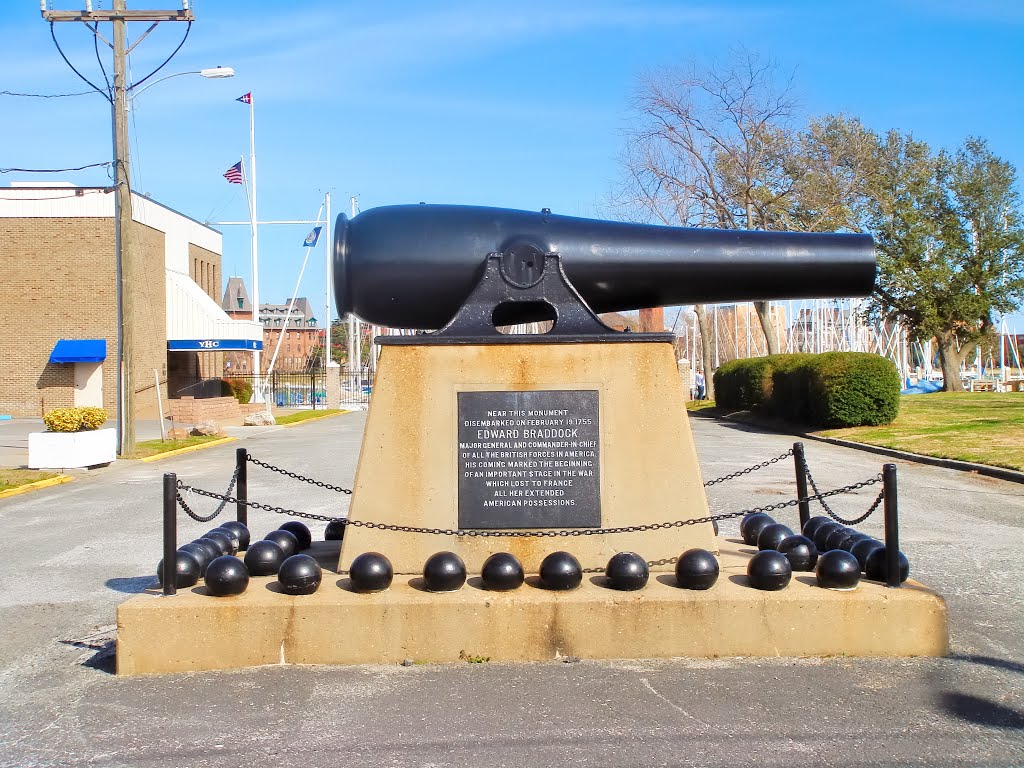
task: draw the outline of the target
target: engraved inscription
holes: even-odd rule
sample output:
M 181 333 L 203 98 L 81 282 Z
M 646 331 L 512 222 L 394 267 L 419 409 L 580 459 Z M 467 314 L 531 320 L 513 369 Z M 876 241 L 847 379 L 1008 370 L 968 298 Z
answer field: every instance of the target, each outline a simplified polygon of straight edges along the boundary
M 565 528 L 601 526 L 600 499 L 598 392 L 590 390 L 549 390 L 537 391 L 459 392 L 458 401 L 459 528 Z

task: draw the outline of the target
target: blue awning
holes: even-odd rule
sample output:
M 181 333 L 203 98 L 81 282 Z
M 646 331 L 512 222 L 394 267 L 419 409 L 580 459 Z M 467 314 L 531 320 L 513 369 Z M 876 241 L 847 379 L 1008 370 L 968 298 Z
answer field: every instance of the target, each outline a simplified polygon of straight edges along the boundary
M 48 360 L 52 363 L 101 362 L 106 359 L 106 339 L 61 339 L 56 344 Z

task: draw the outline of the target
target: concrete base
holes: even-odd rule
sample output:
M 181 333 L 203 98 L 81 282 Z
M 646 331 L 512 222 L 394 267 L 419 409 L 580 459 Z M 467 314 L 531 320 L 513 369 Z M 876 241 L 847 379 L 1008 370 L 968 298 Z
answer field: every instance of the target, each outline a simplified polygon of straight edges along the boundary
M 459 449 L 457 397 L 460 392 L 556 391 L 585 390 L 598 392 L 600 435 L 599 463 L 601 524 L 605 529 L 706 517 L 709 513 L 696 452 L 683 404 L 685 400 L 671 343 L 657 341 L 621 343 L 382 346 L 348 517 L 349 521 L 443 529 L 459 528 Z M 611 555 L 626 548 L 658 562 L 692 547 L 713 549 L 716 543 L 710 522 L 663 530 L 566 538 L 509 537 L 501 539 L 501 548 L 517 556 L 528 571 L 537 571 L 544 556 L 555 550 L 571 550 L 585 568 L 604 566 Z M 445 549 L 459 553 L 470 572 L 478 572 L 495 545 L 491 538 L 413 534 L 387 529 L 349 526 L 339 566 L 343 572 L 361 552 L 376 551 L 388 556 L 396 574 L 419 574 L 428 556 Z
M 765 592 L 750 588 L 744 573 L 753 550 L 734 539 L 719 538 L 721 577 L 712 589 L 702 592 L 679 589 L 670 573 L 653 574 L 647 588 L 633 593 L 608 589 L 601 574 L 587 574 L 581 588 L 567 593 L 540 589 L 534 576 L 514 592 L 496 593 L 484 590 L 475 576 L 458 592 L 439 594 L 424 592 L 420 577 L 399 576 L 387 592 L 365 595 L 352 592 L 347 578 L 330 569 L 339 557 L 336 542 L 316 543 L 312 551 L 326 568 L 319 592 L 308 596 L 285 596 L 271 577 L 253 579 L 244 595 L 214 599 L 200 586 L 166 599 L 154 591 L 133 597 L 118 608 L 117 673 L 126 675 L 240 668 L 274 664 L 350 664 L 416 662 L 448 662 L 485 657 L 493 661 L 547 660 L 566 655 L 592 659 L 625 658 L 760 656 L 942 656 L 948 652 L 947 610 L 941 597 L 913 580 L 896 590 L 865 580 L 854 592 L 834 592 L 817 587 L 812 573 L 798 573 L 785 591 Z

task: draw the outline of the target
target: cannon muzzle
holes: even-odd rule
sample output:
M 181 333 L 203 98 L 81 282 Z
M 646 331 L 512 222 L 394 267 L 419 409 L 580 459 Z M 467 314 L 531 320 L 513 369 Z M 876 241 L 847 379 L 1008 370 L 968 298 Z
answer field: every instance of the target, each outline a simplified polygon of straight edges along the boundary
M 443 327 L 457 312 L 480 278 L 489 254 L 507 252 L 525 245 L 542 253 L 558 253 L 566 276 L 595 313 L 684 304 L 734 302 L 752 300 L 866 296 L 873 288 L 876 267 L 872 237 L 868 235 L 681 228 L 595 220 L 524 211 L 482 207 L 422 204 L 379 207 L 362 212 L 352 219 L 340 214 L 335 225 L 334 286 L 339 316 L 351 312 L 367 322 L 396 328 L 435 329 Z M 506 322 L 525 322 L 544 318 L 531 316 L 531 305 L 525 304 L 521 315 Z

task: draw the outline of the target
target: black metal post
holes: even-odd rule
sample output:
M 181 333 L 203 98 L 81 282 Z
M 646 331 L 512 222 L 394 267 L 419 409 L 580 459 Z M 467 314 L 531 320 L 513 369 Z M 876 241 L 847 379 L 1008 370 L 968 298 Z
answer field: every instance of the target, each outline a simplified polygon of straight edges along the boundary
M 802 442 L 794 442 L 793 449 L 796 480 L 798 498 L 801 499 L 798 506 L 801 532 L 810 518 L 810 506 L 807 497 L 808 495 L 804 446 Z
M 897 484 L 897 469 L 895 464 L 890 463 L 883 465 L 884 513 L 884 533 L 886 557 L 887 581 L 887 587 L 900 587 L 899 543 L 898 507 Z
M 247 456 L 247 452 L 245 448 L 238 448 L 236 451 L 236 467 L 237 471 L 236 490 L 236 517 L 237 521 L 247 526 Z
M 163 478 L 163 568 L 162 579 L 164 596 L 175 596 L 177 591 L 176 584 L 176 523 L 177 501 L 176 473 L 164 473 Z

